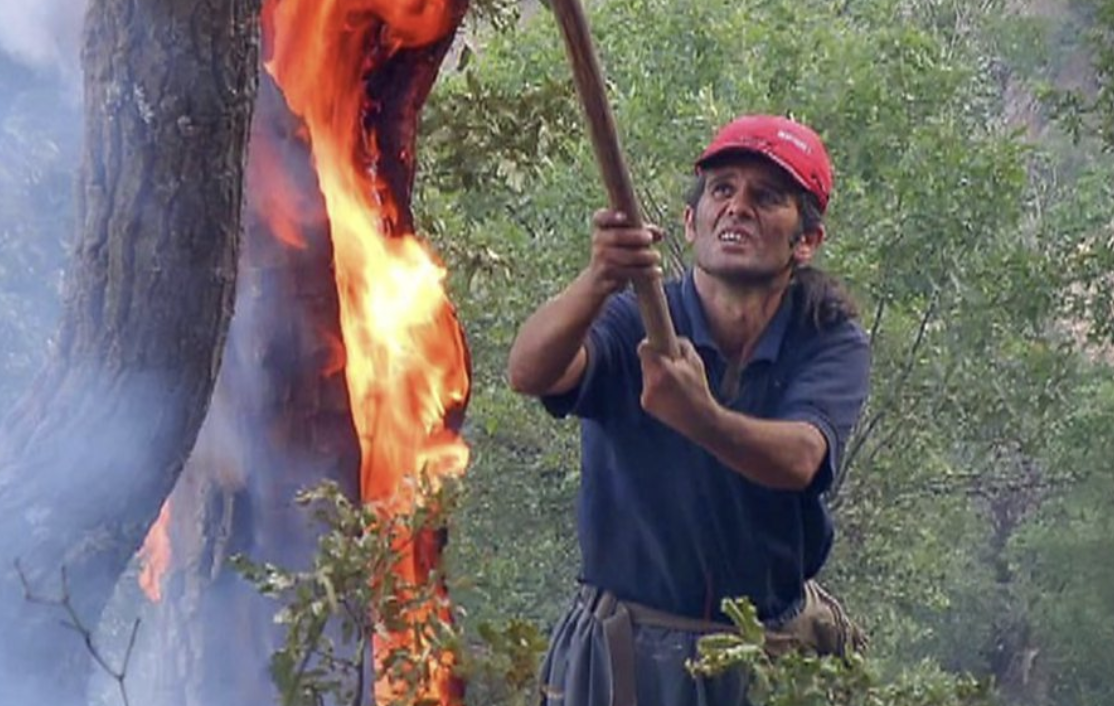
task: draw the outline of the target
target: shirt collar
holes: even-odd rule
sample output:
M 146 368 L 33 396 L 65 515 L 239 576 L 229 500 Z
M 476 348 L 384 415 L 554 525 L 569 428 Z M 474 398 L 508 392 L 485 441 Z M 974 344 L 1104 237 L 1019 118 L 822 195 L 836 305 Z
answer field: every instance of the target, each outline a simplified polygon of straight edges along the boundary
M 764 330 L 747 364 L 759 361 L 773 362 L 777 359 L 789 326 L 793 304 L 794 288 L 790 287 L 784 295 L 777 311 Z M 692 328 L 691 339 L 696 346 L 719 352 L 708 325 L 703 306 L 695 285 L 694 268 L 689 267 L 682 283 L 682 302 Z

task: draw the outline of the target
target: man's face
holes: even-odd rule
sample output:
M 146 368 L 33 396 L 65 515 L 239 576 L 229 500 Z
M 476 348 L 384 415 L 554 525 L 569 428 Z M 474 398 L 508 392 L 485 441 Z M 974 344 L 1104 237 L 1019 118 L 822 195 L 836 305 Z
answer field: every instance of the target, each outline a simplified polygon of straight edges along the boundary
M 779 167 L 763 157 L 743 154 L 701 170 L 706 180 L 696 208 L 688 207 L 685 212 L 686 240 L 694 246 L 696 266 L 719 279 L 736 284 L 764 284 L 788 274 L 793 264 L 807 264 L 822 237 L 822 231 L 801 233 L 801 215 L 794 181 Z

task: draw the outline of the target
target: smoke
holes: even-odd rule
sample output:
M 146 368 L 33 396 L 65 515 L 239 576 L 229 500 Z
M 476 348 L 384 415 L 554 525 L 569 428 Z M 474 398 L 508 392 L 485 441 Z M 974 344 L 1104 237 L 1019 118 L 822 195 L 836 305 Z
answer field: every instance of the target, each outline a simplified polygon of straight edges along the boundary
M 122 663 L 134 617 L 143 618 L 126 682 L 130 703 L 165 706 L 187 703 L 221 706 L 277 702 L 267 665 L 282 639 L 273 617 L 279 606 L 229 568 L 228 556 L 236 554 L 302 571 L 309 567 L 319 528 L 292 499 L 297 491 L 327 478 L 346 479 L 353 497 L 359 458 L 340 370 L 334 370 L 323 380 L 322 367 L 338 353 L 323 333 L 338 316 L 327 222 L 307 146 L 274 83 L 264 75 L 253 124 L 243 242 L 237 276 L 237 298 L 220 373 L 202 431 L 170 499 L 170 568 L 161 578 L 162 601 L 151 605 L 138 589 L 134 568 L 123 576 L 99 626 L 98 641 L 108 647 L 113 667 Z M 102 668 L 92 674 L 89 700 L 96 706 L 119 706 L 118 686 Z M 288 232 L 297 234 L 295 245 L 279 236 Z
M 80 41 L 87 0 L 5 0 L 0 5 L 0 50 L 16 61 L 32 68 L 57 73 L 68 81 L 79 76 Z
M 17 62 L 8 54 L 0 53 L 0 157 L 0 251 L 6 255 L 0 263 L 0 408 L 8 409 L 40 366 L 61 309 L 61 284 L 68 246 L 72 242 L 76 223 L 75 185 L 80 152 L 82 117 L 76 90 L 59 75 L 48 75 Z M 0 32 L 5 39 L 11 33 L 8 0 L 0 0 Z

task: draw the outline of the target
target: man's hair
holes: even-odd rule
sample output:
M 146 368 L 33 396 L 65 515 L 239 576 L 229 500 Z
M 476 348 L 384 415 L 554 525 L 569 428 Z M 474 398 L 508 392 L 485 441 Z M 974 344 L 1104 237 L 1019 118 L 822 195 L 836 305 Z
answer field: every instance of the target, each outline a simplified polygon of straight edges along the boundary
M 810 266 L 801 266 L 794 269 L 790 286 L 796 292 L 798 307 L 815 328 L 822 330 L 859 317 L 857 305 L 837 278 L 818 268 Z
M 858 317 L 858 308 L 840 281 L 835 277 L 818 268 L 806 265 L 794 267 L 790 287 L 795 293 L 799 309 L 816 328 L 823 329 Z M 795 240 L 805 232 L 816 230 L 823 226 L 823 216 L 818 199 L 810 192 L 801 188 L 794 193 L 801 219 Z M 690 185 L 685 195 L 685 203 L 695 211 L 703 195 L 706 185 L 706 175 L 700 171 Z

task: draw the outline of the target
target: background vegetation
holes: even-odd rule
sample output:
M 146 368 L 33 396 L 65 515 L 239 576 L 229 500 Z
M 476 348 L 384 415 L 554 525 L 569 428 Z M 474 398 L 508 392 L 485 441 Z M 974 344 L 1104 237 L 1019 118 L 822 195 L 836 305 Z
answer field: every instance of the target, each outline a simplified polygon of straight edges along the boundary
M 1114 698 L 1109 651 L 1113 575 L 1104 557 L 1114 554 L 1105 511 L 1114 495 L 1110 471 L 1111 377 L 1108 361 L 1114 168 L 1109 152 L 1110 3 L 1017 5 L 999 2 L 855 0 L 846 2 L 612 0 L 595 4 L 592 20 L 627 153 L 648 214 L 678 234 L 681 199 L 693 157 L 716 127 L 740 112 L 788 112 L 825 135 L 838 168 L 823 265 L 844 278 L 860 300 L 876 357 L 872 397 L 832 498 L 841 535 L 825 578 L 870 628 L 875 666 L 891 678 L 925 663 L 994 680 L 1008 702 L 1093 705 Z M 481 50 L 465 70 L 446 77 L 426 114 L 420 213 L 454 271 L 454 286 L 475 356 L 477 383 L 468 429 L 476 454 L 453 535 L 459 590 L 473 625 L 509 614 L 528 617 L 544 630 L 564 607 L 576 569 L 572 527 L 578 467 L 575 424 L 549 421 L 534 402 L 513 397 L 501 380 L 505 352 L 523 314 L 561 287 L 586 262 L 587 216 L 604 202 L 553 20 L 543 12 L 504 32 L 480 33 Z

